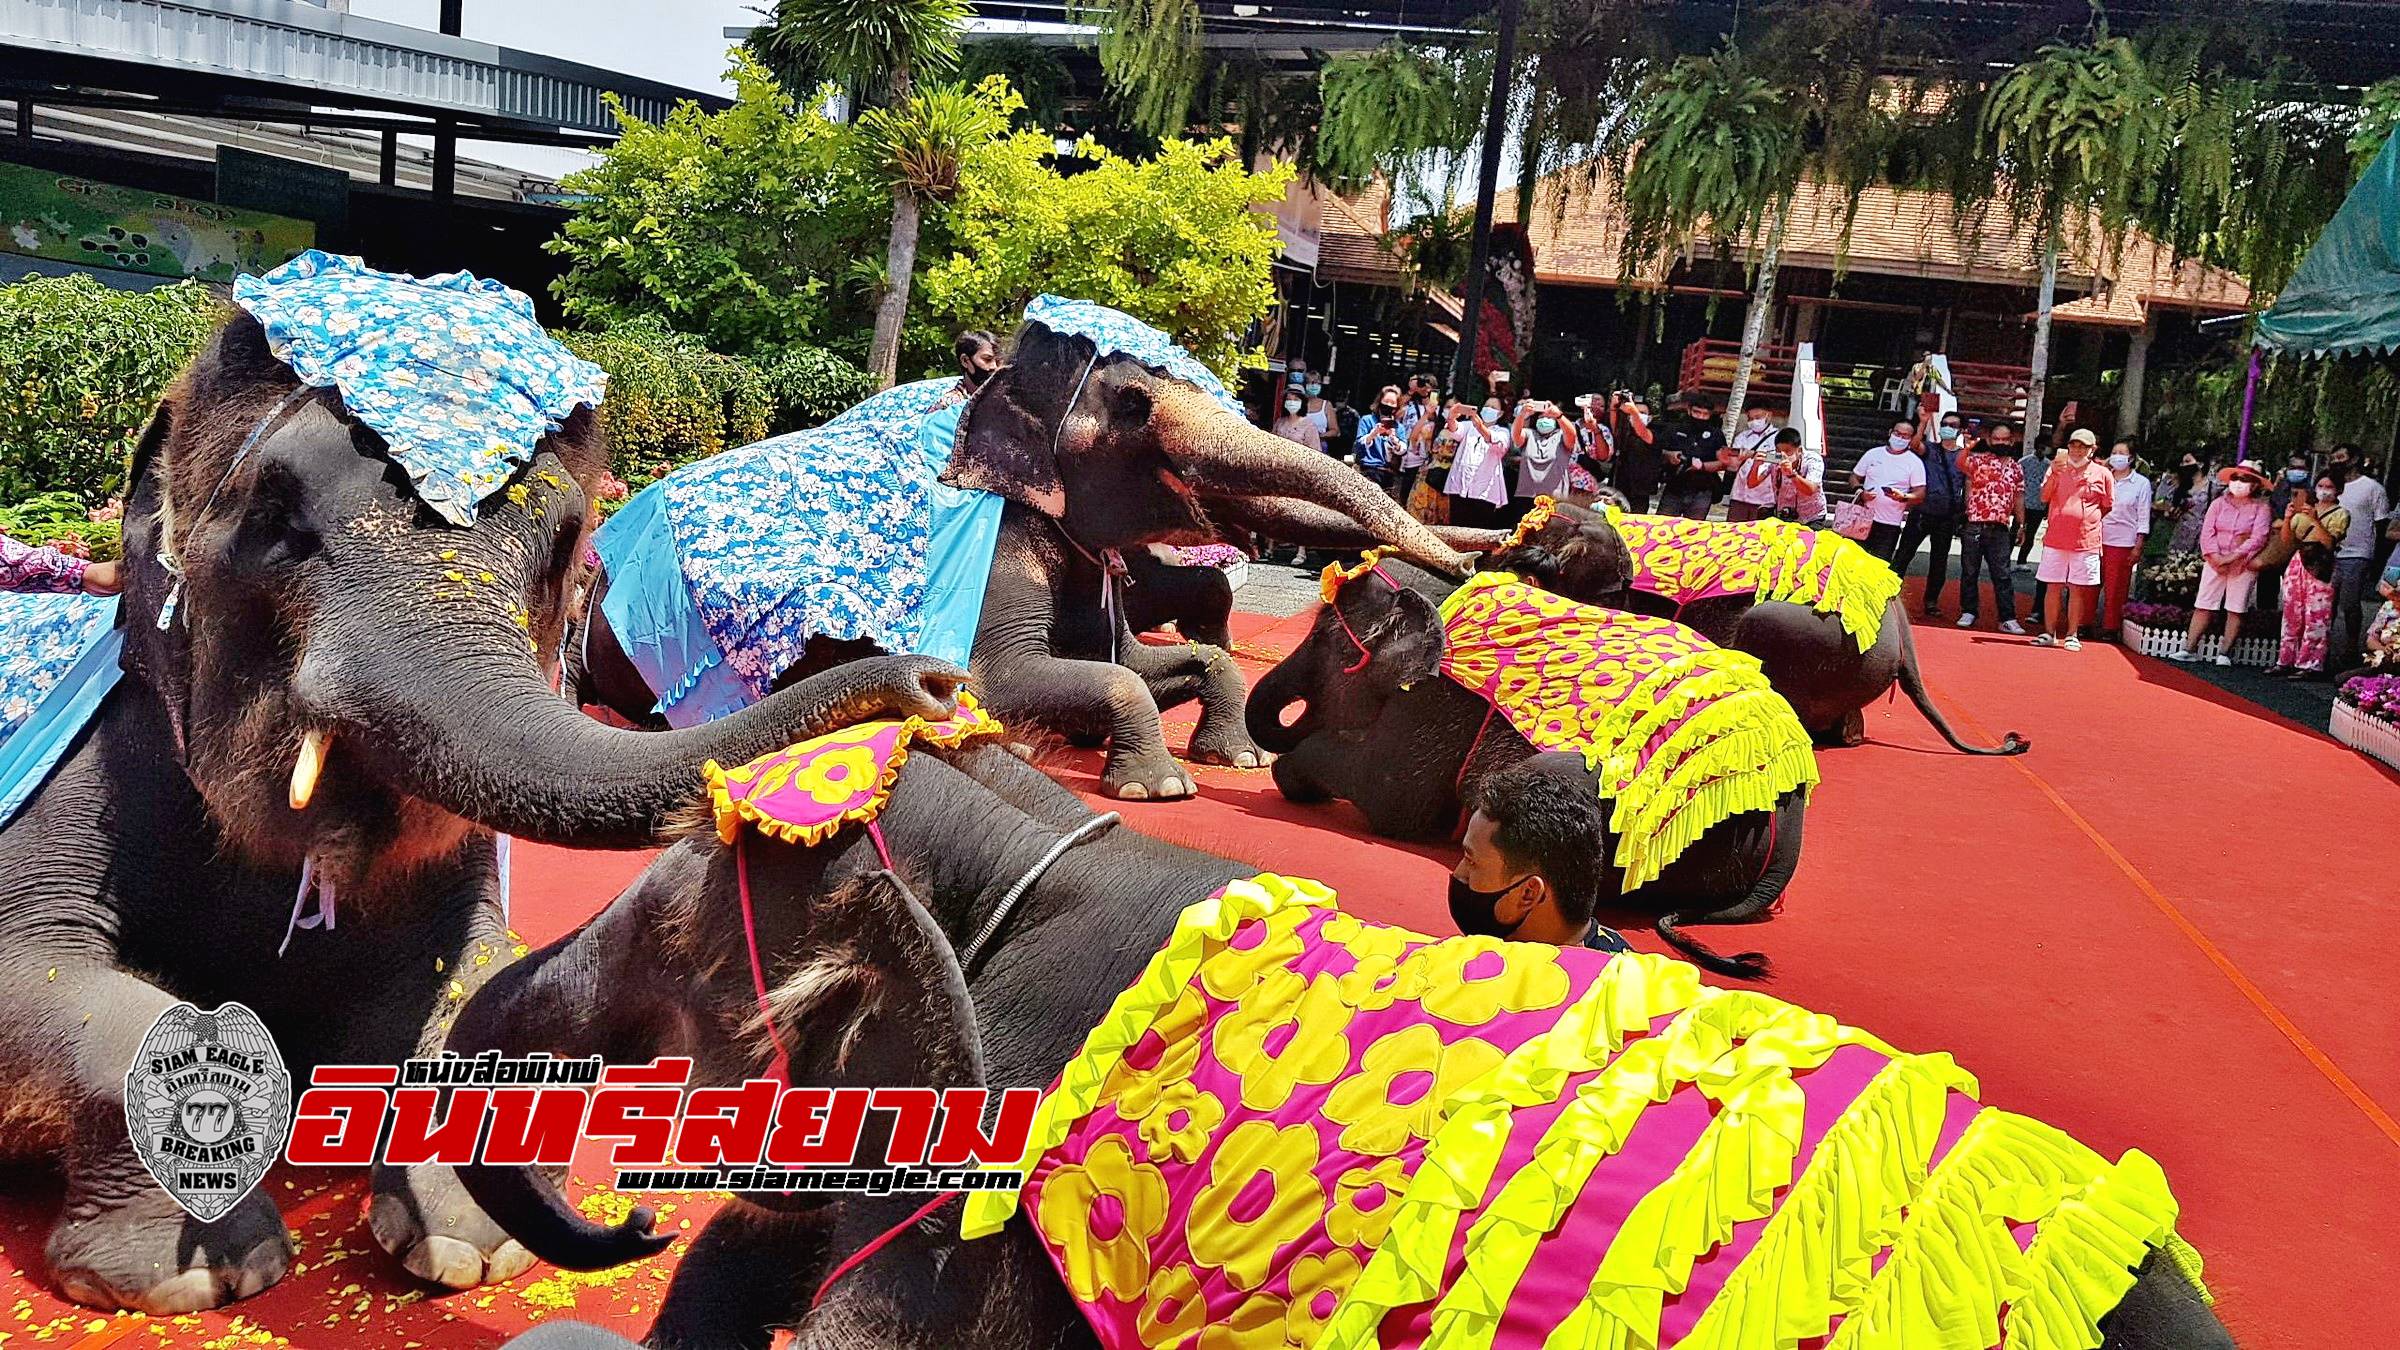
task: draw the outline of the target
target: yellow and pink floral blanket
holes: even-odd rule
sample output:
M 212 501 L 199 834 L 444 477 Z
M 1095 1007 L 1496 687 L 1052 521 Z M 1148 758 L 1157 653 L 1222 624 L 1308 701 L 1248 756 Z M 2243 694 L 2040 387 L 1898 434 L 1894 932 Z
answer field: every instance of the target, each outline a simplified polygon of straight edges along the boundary
M 1977 1103 L 1975 1081 L 1943 1054 L 1908 1054 L 1828 1018 L 1754 992 L 1702 987 L 1692 966 L 1659 957 L 1419 934 L 1353 919 L 1320 884 L 1270 874 L 1235 883 L 1192 907 L 1045 1097 L 1034 1120 L 1021 1190 L 969 1195 L 963 1227 L 970 1238 L 997 1231 L 1021 1206 L 1102 1343 L 1111 1350 L 1445 1347 L 1455 1350 L 1785 1350 L 1802 1345 L 1864 1350 L 2088 1350 L 2150 1249 L 2164 1247 L 2197 1276 L 2196 1257 L 2173 1236 L 2177 1207 L 2155 1162 L 2135 1151 L 2113 1163 L 2049 1126 Z
M 1626 513 L 1610 505 L 1603 510 L 1630 552 L 1633 588 L 1684 605 L 1711 598 L 1738 596 L 1804 605 L 1838 616 L 1864 652 L 1876 642 L 1889 604 L 1902 585 L 1899 576 L 1849 538 L 1772 518 L 1739 522 L 1698 521 L 1681 517 Z M 1555 515 L 1555 504 L 1541 497 L 1520 524 L 1511 543 L 1534 536 Z
M 1537 749 L 1578 751 L 1599 776 L 1627 892 L 1653 879 L 1707 829 L 1736 813 L 1771 809 L 1787 791 L 1815 785 L 1819 775 L 1809 738 L 1787 701 L 1773 691 L 1756 658 L 1715 644 L 1674 621 L 1579 604 L 1506 573 L 1477 573 L 1442 603 L 1444 675 L 1484 699 Z

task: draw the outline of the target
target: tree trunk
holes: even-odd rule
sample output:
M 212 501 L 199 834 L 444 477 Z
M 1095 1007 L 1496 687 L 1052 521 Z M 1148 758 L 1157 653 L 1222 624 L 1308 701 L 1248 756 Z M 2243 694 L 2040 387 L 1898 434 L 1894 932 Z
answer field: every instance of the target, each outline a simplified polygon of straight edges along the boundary
M 879 389 L 890 389 L 896 382 L 897 364 L 908 304 L 919 233 L 919 205 L 913 193 L 903 184 L 892 188 L 893 213 L 887 252 L 887 282 L 878 309 L 869 360 L 869 370 Z
M 1729 440 L 1741 422 L 1746 398 L 1773 309 L 1780 251 L 1785 239 L 1788 208 L 1779 205 L 1775 209 L 1757 271 L 1745 324 L 1743 341 L 1724 414 L 1724 431 Z
M 2059 247 L 2058 232 L 2054 228 L 2046 239 L 2024 416 L 2024 439 L 2030 446 L 2042 428 L 2046 382 L 2050 357 L 2052 319 L 2055 302 Z
M 1516 223 L 1530 238 L 1534 207 L 1539 185 L 1541 139 L 1544 133 L 1544 112 L 1541 91 L 1538 86 L 1533 91 L 1528 123 L 1520 141 L 1520 159 L 1517 178 Z

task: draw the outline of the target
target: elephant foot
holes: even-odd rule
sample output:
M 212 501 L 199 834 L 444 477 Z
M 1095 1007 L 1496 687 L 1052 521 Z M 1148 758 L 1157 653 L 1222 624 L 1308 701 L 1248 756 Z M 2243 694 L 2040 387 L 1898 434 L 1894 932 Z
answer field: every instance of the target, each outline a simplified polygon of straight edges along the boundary
M 419 1279 L 451 1289 L 466 1289 L 510 1279 L 531 1267 L 535 1257 L 476 1207 L 450 1166 L 430 1165 L 405 1168 L 377 1167 L 368 1223 L 377 1244 Z
M 1204 724 L 1195 730 L 1186 757 L 1197 763 L 1248 769 L 1263 768 L 1273 762 L 1273 756 L 1250 741 L 1246 733 L 1239 731 L 1218 731 Z
M 162 1192 L 151 1188 L 129 1202 L 86 1214 L 93 1202 L 70 1194 L 64 1215 L 45 1248 L 48 1265 L 63 1295 L 78 1303 L 104 1310 L 126 1309 L 162 1318 L 203 1311 L 258 1294 L 284 1278 L 293 1257 L 289 1235 L 278 1208 L 257 1190 L 213 1223 L 195 1220 Z
M 1331 794 L 1302 772 L 1297 761 L 1288 757 L 1275 759 L 1272 767 L 1274 780 L 1279 791 L 1288 801 L 1304 804 L 1316 804 L 1331 800 Z
M 1853 748 L 1866 744 L 1868 739 L 1865 731 L 1863 709 L 1853 709 L 1835 723 L 1817 728 L 1811 738 L 1818 748 Z
M 1130 801 L 1179 799 L 1195 795 L 1196 783 L 1191 774 L 1171 758 L 1162 756 L 1156 764 L 1146 760 L 1122 764 L 1112 761 L 1102 776 L 1102 787 L 1111 798 Z

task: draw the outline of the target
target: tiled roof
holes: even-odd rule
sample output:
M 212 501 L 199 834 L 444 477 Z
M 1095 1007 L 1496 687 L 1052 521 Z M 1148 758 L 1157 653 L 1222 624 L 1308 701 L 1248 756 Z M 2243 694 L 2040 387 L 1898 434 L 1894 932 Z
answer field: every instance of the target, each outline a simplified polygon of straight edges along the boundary
M 2032 289 L 2040 279 L 2036 241 L 1997 211 L 1963 221 L 1946 195 L 1878 186 L 1863 193 L 1850 220 L 1845 265 L 1852 272 L 1964 280 Z M 2113 261 L 2099 245 L 2071 250 L 2061 280 L 2070 290 L 2091 292 L 2056 309 L 2059 321 L 2140 326 L 2150 306 L 2230 313 L 2251 307 L 2250 291 L 2237 276 L 2192 260 L 2177 263 L 2163 246 L 2137 231 Z M 1540 281 L 1563 284 L 1621 286 L 1622 220 L 1613 183 L 1604 175 L 1589 183 L 1552 176 L 1538 190 L 1530 231 Z M 1389 209 L 1388 194 L 1378 187 L 1329 203 L 1320 268 L 1334 267 L 1340 279 L 1396 284 L 1400 266 L 1377 242 Z M 1842 222 L 1839 195 L 1809 181 L 1796 198 L 1782 256 L 1785 265 L 1832 268 L 1841 249 Z M 1516 214 L 1516 192 L 1500 193 L 1495 217 L 1510 220 Z M 1656 287 L 1665 269 L 1655 266 L 1631 284 Z

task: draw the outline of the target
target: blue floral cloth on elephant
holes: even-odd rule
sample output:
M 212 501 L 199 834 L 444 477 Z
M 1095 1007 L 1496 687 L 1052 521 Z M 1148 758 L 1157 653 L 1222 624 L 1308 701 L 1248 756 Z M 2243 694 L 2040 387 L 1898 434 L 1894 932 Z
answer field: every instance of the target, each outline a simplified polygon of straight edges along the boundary
M 970 656 L 999 526 L 1001 498 L 940 482 L 955 452 L 968 392 L 958 380 L 942 379 L 896 387 L 818 427 L 742 447 L 684 467 L 637 495 L 601 530 L 597 546 L 609 579 L 601 610 L 629 659 L 658 697 L 656 709 L 678 728 L 712 720 L 764 697 L 815 637 L 870 641 L 886 651 L 922 654 L 964 665 Z M 1025 321 L 1093 341 L 1097 358 L 1121 353 L 1241 409 L 1215 375 L 1157 329 L 1100 304 L 1043 295 L 1027 308 Z
M 0 824 L 10 820 L 39 787 L 120 676 L 121 636 L 116 624 L 118 599 L 66 594 L 0 593 Z
M 271 350 L 309 387 L 337 387 L 350 414 L 378 433 L 422 500 L 452 525 L 472 525 L 480 501 L 497 491 L 579 404 L 600 405 L 607 377 L 599 367 L 573 355 L 541 328 L 529 297 L 498 282 L 455 271 L 423 279 L 369 269 L 358 259 L 310 250 L 262 276 L 241 276 L 234 283 L 234 301 L 261 323 Z

